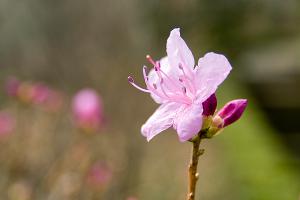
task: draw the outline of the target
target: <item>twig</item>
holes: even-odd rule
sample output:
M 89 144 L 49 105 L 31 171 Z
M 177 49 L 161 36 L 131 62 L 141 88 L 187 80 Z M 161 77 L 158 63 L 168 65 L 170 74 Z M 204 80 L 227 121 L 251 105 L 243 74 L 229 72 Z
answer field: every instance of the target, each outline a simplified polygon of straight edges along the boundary
M 190 160 L 189 168 L 188 173 L 189 171 L 189 184 L 188 191 L 187 200 L 194 200 L 195 198 L 196 184 L 199 177 L 199 173 L 197 171 L 198 161 L 200 156 L 204 153 L 204 149 L 199 149 L 201 140 L 201 136 L 200 138 L 199 136 L 192 141 L 191 141 L 193 144 L 191 162 Z

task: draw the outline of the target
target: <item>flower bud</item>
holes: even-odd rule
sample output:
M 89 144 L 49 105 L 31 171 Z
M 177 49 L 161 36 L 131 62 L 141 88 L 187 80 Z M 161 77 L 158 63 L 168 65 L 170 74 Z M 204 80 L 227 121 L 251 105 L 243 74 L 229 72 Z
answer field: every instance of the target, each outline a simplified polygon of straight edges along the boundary
M 103 122 L 103 112 L 102 101 L 99 95 L 92 89 L 83 89 L 77 93 L 73 99 L 72 106 L 72 108 L 74 120 L 77 126 L 83 130 L 95 132 L 96 131 L 100 128 Z
M 245 99 L 236 99 L 238 100 L 233 100 L 227 103 L 216 115 L 213 119 L 213 123 L 215 127 L 222 128 L 223 128 L 231 124 L 239 119 L 243 113 L 247 105 L 248 101 Z
M 217 99 L 215 94 L 212 94 L 207 100 L 202 103 L 203 107 L 203 111 L 202 115 L 207 116 L 213 115 L 216 109 L 217 105 Z

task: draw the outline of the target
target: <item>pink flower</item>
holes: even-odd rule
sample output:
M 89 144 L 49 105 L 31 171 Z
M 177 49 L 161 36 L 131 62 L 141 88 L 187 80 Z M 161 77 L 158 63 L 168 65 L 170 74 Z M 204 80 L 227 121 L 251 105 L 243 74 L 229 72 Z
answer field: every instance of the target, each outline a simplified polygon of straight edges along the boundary
M 99 129 L 103 121 L 103 112 L 102 101 L 100 97 L 97 93 L 97 92 L 92 89 L 84 89 L 82 90 L 81 90 L 74 96 L 72 104 L 72 109 L 75 122 L 79 128 L 83 128 L 84 130 L 88 130 L 95 131 Z
M 198 60 L 198 65 L 195 66 L 193 55 L 184 41 L 180 36 L 180 30 L 177 28 L 172 30 L 167 41 L 167 56 L 156 62 L 149 56 L 146 57 L 154 66 L 147 75 L 146 67 L 143 68 L 143 72 L 144 78 L 147 88 L 144 89 L 135 84 L 132 77 L 128 77 L 129 82 L 135 87 L 142 91 L 150 94 L 156 103 L 160 104 L 160 106 L 141 128 L 141 132 L 149 141 L 156 135 L 172 126 L 177 131 L 180 141 L 187 141 L 196 135 L 200 131 L 202 126 L 203 102 L 215 92 L 217 88 L 225 79 L 231 70 L 231 66 L 225 56 L 214 53 L 208 53 L 203 57 Z
M 6 136 L 10 134 L 14 131 L 15 127 L 15 119 L 8 113 L 1 111 L 0 114 L 0 136 Z

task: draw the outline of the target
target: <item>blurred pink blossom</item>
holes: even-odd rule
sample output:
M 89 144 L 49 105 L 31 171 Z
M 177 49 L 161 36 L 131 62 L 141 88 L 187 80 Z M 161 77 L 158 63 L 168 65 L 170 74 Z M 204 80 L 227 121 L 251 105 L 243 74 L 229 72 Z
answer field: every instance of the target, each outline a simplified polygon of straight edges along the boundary
M 97 131 L 102 126 L 103 120 L 103 109 L 102 100 L 95 90 L 87 88 L 88 89 L 83 89 L 78 92 L 74 97 L 72 102 L 72 106 L 73 116 L 75 122 L 78 127 L 88 131 Z
M 62 106 L 63 102 L 63 97 L 61 93 L 53 89 L 42 83 L 35 83 L 31 85 L 30 90 L 30 99 L 31 103 L 32 103 L 39 106 L 45 110 L 47 111 L 54 112 L 58 111 Z
M 6 80 L 5 85 L 5 92 L 10 96 L 15 97 L 17 96 L 20 85 L 20 81 L 16 78 L 14 77 L 10 77 Z
M 153 66 L 148 75 L 146 67 L 143 68 L 144 79 L 147 87 L 145 89 L 135 84 L 132 77 L 128 77 L 129 82 L 135 87 L 142 91 L 150 94 L 156 103 L 160 104 L 160 106 L 141 128 L 142 134 L 146 137 L 148 141 L 161 132 L 172 126 L 177 132 L 181 142 L 187 141 L 193 137 L 201 130 L 202 126 L 203 103 L 215 92 L 217 88 L 225 79 L 231 70 L 231 66 L 226 57 L 220 54 L 212 53 L 208 53 L 203 57 L 198 60 L 198 65 L 195 66 L 194 56 L 184 41 L 180 36 L 180 30 L 177 28 L 172 30 L 167 41 L 167 56 L 158 61 L 154 61 L 150 56 L 146 57 Z
M 51 91 L 50 88 L 45 85 L 41 83 L 36 83 L 32 85 L 30 89 L 31 89 L 31 99 L 34 104 L 36 104 L 40 105 L 46 102 L 50 95 L 51 95 Z
M 10 96 L 14 97 L 23 103 L 37 105 L 43 109 L 47 111 L 54 112 L 58 111 L 62 106 L 63 104 L 63 95 L 58 91 L 53 89 L 46 85 L 42 83 L 36 82 L 21 82 L 17 79 L 15 77 L 11 77 L 7 79 L 5 86 L 6 93 Z
M 8 199 L 15 200 L 28 200 L 32 199 L 33 194 L 33 190 L 32 186 L 28 181 L 24 180 L 19 180 L 11 185 L 8 189 L 7 193 L 8 197 Z
M 10 115 L 9 113 L 2 111 L 0 111 L 0 135 L 1 137 L 6 136 L 10 134 L 14 131 L 15 127 L 15 118 Z
M 97 188 L 101 188 L 110 182 L 110 181 L 112 177 L 112 172 L 105 163 L 99 162 L 98 162 L 93 165 L 92 166 L 88 172 L 87 179 L 88 184 L 93 187 Z
M 63 93 L 59 92 L 60 91 L 51 90 L 50 94 L 46 102 L 43 104 L 47 111 L 56 112 L 60 110 L 64 103 L 64 100 Z

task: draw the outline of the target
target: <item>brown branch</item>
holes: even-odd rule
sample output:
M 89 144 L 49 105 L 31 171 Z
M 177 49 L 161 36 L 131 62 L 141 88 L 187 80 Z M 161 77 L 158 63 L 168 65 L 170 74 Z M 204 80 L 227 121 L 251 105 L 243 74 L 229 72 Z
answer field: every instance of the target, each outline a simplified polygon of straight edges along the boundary
M 189 184 L 188 191 L 187 200 L 194 200 L 195 198 L 196 184 L 199 177 L 199 173 L 197 171 L 198 161 L 200 156 L 204 153 L 204 149 L 199 149 L 200 145 L 201 139 L 199 136 L 192 141 L 193 144 L 191 162 L 190 160 L 189 168 L 188 173 L 189 171 Z

